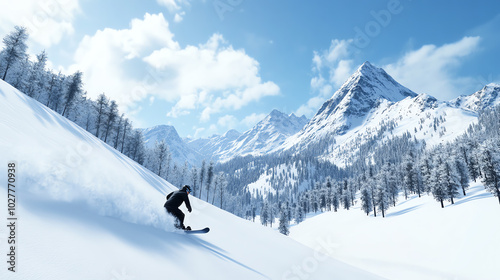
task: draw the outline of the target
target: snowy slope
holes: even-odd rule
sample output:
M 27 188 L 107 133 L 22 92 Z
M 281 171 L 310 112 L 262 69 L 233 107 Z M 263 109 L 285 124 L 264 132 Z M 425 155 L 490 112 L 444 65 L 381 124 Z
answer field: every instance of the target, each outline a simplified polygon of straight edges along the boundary
M 311 218 L 298 225 L 291 227 L 290 237 L 314 248 L 318 239 L 329 241 L 334 249 L 329 252 L 332 257 L 390 279 L 418 280 L 422 279 L 431 280 L 445 279 L 466 280 L 497 280 L 499 276 L 496 264 L 500 263 L 500 243 L 497 236 L 500 231 L 500 206 L 497 198 L 488 193 L 480 183 L 473 184 L 465 196 L 457 200 L 454 205 L 449 204 L 443 209 L 431 196 L 425 195 L 420 198 L 415 195 L 406 200 L 400 196 L 397 206 L 389 209 L 385 218 L 368 216 L 360 209 L 358 200 L 354 209 L 323 213 Z
M 167 145 L 172 156 L 173 161 L 179 165 L 183 165 L 185 161 L 192 165 L 199 165 L 201 162 L 202 156 L 196 151 L 192 149 L 181 139 L 176 130 L 173 126 L 165 125 L 156 126 L 142 130 L 146 146 L 151 149 L 154 149 L 155 143 L 164 140 Z
M 325 256 L 330 249 L 329 244 L 320 241 L 313 250 L 271 230 L 241 219 L 192 197 L 193 212 L 187 216 L 186 224 L 195 228 L 211 226 L 211 233 L 204 235 L 186 235 L 172 230 L 172 220 L 163 210 L 164 195 L 174 189 L 171 185 L 108 146 L 101 141 L 42 105 L 0 81 L 0 157 L 3 162 L 0 169 L 0 208 L 5 210 L 3 217 L 7 214 L 7 162 L 16 161 L 16 179 L 17 253 L 16 273 L 8 271 L 6 261 L 0 263 L 0 279 L 230 279 L 361 279 L 377 279 L 377 277 Z M 0 230 L 0 251 L 6 260 L 8 227 L 2 226 Z

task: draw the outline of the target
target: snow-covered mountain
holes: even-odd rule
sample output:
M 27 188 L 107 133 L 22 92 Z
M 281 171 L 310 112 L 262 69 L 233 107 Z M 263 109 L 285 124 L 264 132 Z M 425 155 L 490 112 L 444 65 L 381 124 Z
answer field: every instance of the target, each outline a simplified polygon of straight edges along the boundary
M 330 99 L 326 101 L 316 114 L 302 130 L 296 135 L 287 140 L 284 146 L 286 150 L 293 147 L 303 148 L 311 144 L 320 142 L 333 140 L 334 136 L 345 134 L 349 130 L 361 124 L 372 109 L 377 108 L 383 100 L 391 102 L 397 102 L 409 97 L 415 97 L 417 94 L 398 83 L 382 69 L 374 66 L 370 62 L 366 62 L 357 69 L 357 70 L 333 95 Z
M 500 103 L 498 96 L 499 88 L 495 85 L 489 85 L 482 90 L 469 96 L 465 96 L 449 102 L 441 101 L 427 94 L 417 94 L 398 83 L 382 69 L 365 62 L 321 108 L 317 113 L 299 133 L 287 139 L 280 149 L 298 152 L 307 152 L 343 167 L 357 158 L 360 146 L 366 143 L 381 144 L 394 137 L 408 134 L 420 140 L 425 140 L 429 146 L 452 140 L 464 132 L 470 124 L 477 120 L 477 110 Z
M 221 160 L 227 160 L 237 156 L 254 155 L 256 156 L 265 154 L 271 152 L 278 147 L 289 137 L 300 131 L 307 122 L 307 118 L 303 116 L 299 118 L 293 114 L 287 115 L 277 110 L 273 110 L 268 116 L 258 123 L 251 129 L 244 133 L 231 143 L 231 147 L 218 155 Z
M 289 137 L 293 135 L 302 129 L 308 120 L 305 116 L 299 117 L 293 114 L 287 115 L 277 110 L 274 110 L 251 129 L 241 134 L 234 130 L 230 130 L 225 134 L 221 136 L 214 136 L 207 140 L 197 140 L 189 142 L 192 148 L 198 147 L 197 151 L 209 158 L 215 159 L 221 161 L 226 161 L 235 157 L 240 156 L 252 155 L 256 156 L 266 154 L 273 151 L 282 144 Z
M 194 236 L 174 230 L 172 217 L 167 215 L 163 207 L 165 194 L 177 188 L 120 153 L 80 127 L 0 80 L 0 157 L 4 160 L 0 180 L 0 194 L 7 210 L 7 198 L 11 199 L 9 208 L 18 220 L 3 221 L 16 224 L 15 230 L 5 226 L 0 227 L 0 252 L 14 252 L 10 263 L 4 261 L 0 268 L 0 279 L 181 279 L 296 279 L 306 277 L 310 279 L 380 279 L 371 274 L 328 257 L 325 253 L 335 249 L 331 243 L 321 242 L 314 251 L 270 229 L 240 218 L 195 198 L 191 198 L 193 212 L 186 215 L 186 223 L 196 228 L 208 226 L 212 229 L 209 234 Z M 19 242 L 8 244 L 6 238 L 11 237 Z M 16 273 L 6 268 L 16 265 Z
M 471 110 L 477 112 L 486 108 L 495 106 L 500 104 L 500 84 L 493 84 L 486 85 L 484 88 L 473 94 L 468 96 L 461 96 L 451 101 L 450 103 L 462 108 Z
M 226 150 L 230 148 L 232 142 L 234 142 L 242 134 L 236 130 L 233 129 L 228 131 L 222 135 L 214 135 L 209 138 L 201 138 L 193 140 L 187 140 L 187 144 L 193 149 L 197 151 L 201 154 L 206 156 L 206 158 L 210 158 L 214 155 L 222 153 Z
M 167 145 L 172 156 L 173 161 L 177 163 L 182 165 L 186 161 L 192 165 L 200 165 L 202 157 L 198 152 L 194 150 L 181 139 L 176 130 L 173 126 L 165 125 L 159 125 L 154 127 L 148 128 L 142 130 L 145 141 L 146 148 L 154 149 L 156 141 L 161 142 L 163 139 Z

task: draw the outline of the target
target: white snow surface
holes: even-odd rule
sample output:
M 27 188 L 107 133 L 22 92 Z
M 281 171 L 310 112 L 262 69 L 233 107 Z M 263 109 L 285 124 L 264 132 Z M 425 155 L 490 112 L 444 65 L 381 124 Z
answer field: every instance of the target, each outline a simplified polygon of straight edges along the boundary
M 296 240 L 314 248 L 319 240 L 331 244 L 330 256 L 388 279 L 418 280 L 422 279 L 431 280 L 451 279 L 458 280 L 495 280 L 500 279 L 497 266 L 500 262 L 500 243 L 498 237 L 500 230 L 500 205 L 497 198 L 488 193 L 480 183 L 473 183 L 465 196 L 456 200 L 454 205 L 448 204 L 443 208 L 430 196 L 424 195 L 420 198 L 415 194 L 407 200 L 400 196 L 398 204 L 388 210 L 385 219 L 380 216 L 374 217 L 372 212 L 368 217 L 360 208 L 358 199 L 355 207 L 348 211 L 342 209 L 337 212 L 327 212 L 310 218 L 290 229 L 290 236 Z
M 211 231 L 204 235 L 188 235 L 174 230 L 172 217 L 166 215 L 163 205 L 166 194 L 176 188 L 142 167 L 74 124 L 0 80 L 0 157 L 2 161 L 0 171 L 0 207 L 4 226 L 0 226 L 0 252 L 3 257 L 0 266 L 0 279 L 150 279 L 379 279 L 379 277 L 326 256 L 330 248 L 328 243 L 318 242 L 314 250 L 272 230 L 242 219 L 192 197 L 193 213 L 187 214 L 186 223 L 194 228 L 210 227 Z M 15 211 L 17 218 L 16 273 L 7 270 L 8 229 L 7 225 L 7 162 L 16 161 L 16 206 Z

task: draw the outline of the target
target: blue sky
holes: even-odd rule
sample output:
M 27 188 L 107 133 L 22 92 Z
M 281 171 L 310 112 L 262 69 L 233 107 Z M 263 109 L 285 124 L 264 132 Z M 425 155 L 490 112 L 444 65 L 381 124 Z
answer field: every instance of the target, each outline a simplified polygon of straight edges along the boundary
M 116 101 L 137 127 L 148 127 L 161 124 L 173 125 L 182 137 L 205 137 L 235 129 L 242 132 L 250 128 L 274 109 L 311 118 L 321 106 L 365 60 L 383 68 L 399 82 L 418 93 L 427 93 L 445 101 L 463 94 L 470 94 L 493 82 L 500 82 L 500 3 L 496 1 L 427 1 L 409 0 L 311 1 L 289 0 L 152 0 L 148 1 L 46 0 L 23 0 L 14 2 L 1 0 L 6 8 L 0 11 L 0 36 L 4 36 L 16 25 L 26 25 L 30 31 L 30 53 L 35 54 L 44 49 L 48 52 L 51 68 L 70 74 L 77 70 L 82 71 L 88 96 L 94 98 L 103 92 Z

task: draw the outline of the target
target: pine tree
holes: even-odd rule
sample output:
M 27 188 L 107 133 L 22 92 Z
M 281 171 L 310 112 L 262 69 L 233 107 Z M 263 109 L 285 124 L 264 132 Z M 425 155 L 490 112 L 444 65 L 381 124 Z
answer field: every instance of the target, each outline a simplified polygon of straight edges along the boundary
M 335 213 L 336 211 L 337 213 L 338 207 L 339 209 L 340 201 L 339 188 L 338 183 L 337 183 L 333 185 L 332 194 L 332 205 Z
M 456 171 L 452 168 L 452 164 L 451 164 L 447 161 L 445 161 L 443 165 L 444 170 L 443 171 L 444 173 L 442 178 L 443 182 L 444 185 L 445 183 L 446 194 L 447 198 L 451 201 L 452 204 L 454 204 L 454 198 L 456 198 L 459 194 L 460 183 L 460 179 Z
M 454 168 L 457 172 L 459 179 L 460 186 L 462 189 L 463 195 L 466 196 L 466 191 L 469 187 L 470 178 L 466 162 L 459 156 L 458 156 L 454 158 Z
M 351 205 L 351 193 L 349 189 L 349 185 L 347 180 L 344 180 L 343 187 L 342 186 L 341 202 L 344 208 L 344 209 L 349 210 Z
M 290 231 L 289 232 L 289 227 L 288 210 L 285 205 L 287 203 L 284 203 L 281 208 L 280 210 L 279 227 L 279 232 L 285 235 L 288 235 Z
M 79 70 L 76 73 L 72 75 L 68 88 L 65 95 L 65 100 L 64 107 L 63 111 L 61 115 L 67 117 L 76 99 L 81 95 L 82 91 L 82 74 Z
M 261 220 L 262 225 L 267 226 L 267 225 L 269 221 L 269 206 L 267 202 L 268 201 L 264 202 L 263 206 L 261 210 L 260 220 Z
M 395 207 L 397 202 L 397 198 L 399 193 L 398 181 L 397 177 L 397 171 L 395 167 L 389 163 L 386 166 L 386 171 L 387 189 L 388 193 L 390 202 Z
M 199 176 L 200 182 L 200 192 L 199 196 L 200 200 L 202 197 L 202 193 L 203 189 L 202 190 L 204 179 L 205 179 L 205 175 L 206 163 L 204 159 L 202 162 L 202 163 Z
M 196 196 L 197 192 L 197 183 L 199 179 L 198 178 L 198 171 L 196 166 L 193 166 L 191 170 L 191 179 L 192 195 L 195 196 Z
M 126 141 L 127 134 L 129 133 L 130 127 L 131 125 L 127 118 L 125 120 L 123 126 L 122 143 L 120 151 L 122 153 L 124 153 L 124 149 Z M 167 173 L 167 178 L 168 176 L 168 171 Z
M 483 176 L 482 181 L 485 186 L 485 188 L 498 198 L 500 204 L 500 159 L 499 146 L 495 147 L 492 143 L 486 143 L 484 147 L 482 147 L 480 156 L 481 160 L 481 167 Z
M 373 206 L 372 203 L 372 198 L 371 191 L 370 187 L 365 184 L 364 183 L 361 189 L 361 197 L 360 195 L 361 203 L 361 207 L 362 211 L 366 213 L 368 216 L 371 211 Z
M 100 94 L 95 104 L 95 109 L 97 114 L 96 119 L 96 125 L 95 123 L 96 131 L 95 136 L 99 138 L 100 136 L 100 130 L 101 126 L 104 121 L 105 117 L 105 113 L 107 109 L 109 103 L 108 99 L 104 93 L 103 93 L 101 94 Z
M 432 171 L 432 180 L 431 191 L 435 199 L 441 203 L 441 207 L 444 208 L 444 200 L 447 196 L 447 192 L 446 187 L 448 182 L 446 181 L 447 179 L 445 176 L 445 171 L 443 168 L 444 164 L 445 164 L 441 156 L 438 156 L 436 164 L 436 166 Z
M 107 143 L 107 139 L 109 134 L 113 129 L 115 122 L 118 117 L 118 107 L 117 103 L 113 100 L 112 100 L 108 109 L 106 112 L 105 132 L 104 141 L 106 143 Z
M 385 212 L 389 207 L 389 197 L 387 187 L 388 187 L 387 174 L 387 170 L 382 169 L 382 171 L 378 174 L 376 182 L 375 193 L 375 202 L 377 207 L 382 214 L 382 217 L 385 217 Z
M 418 193 L 419 197 L 421 197 L 420 189 L 418 186 L 418 175 L 416 171 L 415 164 L 415 158 L 414 153 L 410 150 L 409 154 L 405 157 L 403 164 L 403 175 L 404 180 L 403 180 L 405 195 L 405 199 L 408 199 L 408 191 Z
M 117 127 L 116 136 L 115 138 L 113 147 L 116 149 L 118 148 L 120 136 L 121 131 L 122 127 L 122 124 L 124 120 L 124 114 L 122 113 L 119 118 L 118 120 Z
M 332 211 L 332 203 L 333 205 L 332 199 L 333 193 L 332 195 L 333 189 L 330 177 L 328 177 L 327 180 L 325 187 L 326 187 L 325 194 L 326 206 L 328 211 Z
M 432 178 L 432 168 L 430 154 L 425 154 L 420 162 L 420 171 L 422 175 L 422 179 L 424 187 L 425 192 L 430 192 L 432 183 L 433 183 Z
M 297 204 L 295 212 L 295 220 L 296 224 L 297 224 L 301 223 L 304 219 L 305 216 L 303 207 L 302 207 L 300 203 L 298 204 Z
M 213 161 L 211 161 L 207 170 L 207 188 L 207 196 L 206 198 L 208 203 L 209 201 L 209 194 L 211 185 L 213 180 L 214 170 L 214 165 Z
M 27 45 L 28 33 L 26 27 L 16 26 L 14 28 L 15 30 L 3 38 L 4 49 L 1 54 L 1 64 L 4 72 L 2 78 L 5 81 L 8 73 L 11 68 L 16 64 L 26 59 L 27 55 Z
M 45 68 L 47 60 L 47 55 L 45 51 L 43 51 L 37 55 L 37 61 L 33 65 L 29 72 L 29 77 L 28 79 L 29 83 L 28 87 L 25 92 L 25 94 L 38 100 L 39 100 L 41 94 L 45 84 L 46 83 L 45 78 L 46 75 Z
M 155 143 L 154 153 L 155 159 L 155 163 L 157 170 L 156 174 L 161 177 L 163 177 L 162 175 L 164 172 L 164 168 L 169 151 L 168 147 L 164 140 L 163 140 L 159 142 L 157 140 Z

